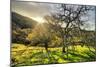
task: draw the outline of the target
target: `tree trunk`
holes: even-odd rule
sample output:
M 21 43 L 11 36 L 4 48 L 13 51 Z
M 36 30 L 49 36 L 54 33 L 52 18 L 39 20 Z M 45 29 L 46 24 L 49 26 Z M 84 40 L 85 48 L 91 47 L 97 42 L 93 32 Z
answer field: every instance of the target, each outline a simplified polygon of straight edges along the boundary
M 72 50 L 74 54 L 75 51 L 75 47 L 76 46 L 72 45 Z
M 63 47 L 62 52 L 65 53 L 66 51 L 65 52 L 65 47 Z
M 65 49 L 66 45 L 65 41 L 67 40 L 65 40 L 66 38 L 64 34 L 63 41 L 63 45 L 62 52 L 65 53 L 66 52 Z
M 67 46 L 67 59 L 68 57 L 68 44 Z
M 48 45 L 49 44 L 45 43 L 45 49 L 48 53 Z

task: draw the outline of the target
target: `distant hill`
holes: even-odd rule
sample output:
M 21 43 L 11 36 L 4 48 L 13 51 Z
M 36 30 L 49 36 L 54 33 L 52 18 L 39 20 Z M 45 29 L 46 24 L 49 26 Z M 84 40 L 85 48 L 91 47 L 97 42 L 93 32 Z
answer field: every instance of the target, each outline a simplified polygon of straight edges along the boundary
M 30 33 L 37 23 L 36 21 L 31 19 L 28 17 L 26 17 L 14 12 L 11 12 L 11 16 L 12 28 L 12 42 L 17 43 L 25 43 L 29 41 L 27 40 L 26 39 L 27 35 Z
M 22 29 L 25 28 L 30 28 L 34 27 L 37 23 L 36 21 L 29 18 L 21 15 L 17 13 L 13 12 L 11 13 L 12 17 L 12 27 L 18 27 Z

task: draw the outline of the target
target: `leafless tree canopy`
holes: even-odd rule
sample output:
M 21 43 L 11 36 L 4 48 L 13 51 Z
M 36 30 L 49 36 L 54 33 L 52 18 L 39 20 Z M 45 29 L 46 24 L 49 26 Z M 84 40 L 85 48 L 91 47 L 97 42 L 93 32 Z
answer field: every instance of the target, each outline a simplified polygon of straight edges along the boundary
M 89 11 L 95 10 L 94 9 L 94 7 L 83 5 L 78 6 L 80 5 L 70 5 L 62 4 L 60 5 L 59 5 L 58 9 L 58 13 L 54 14 L 52 14 L 51 18 L 50 16 L 46 16 L 45 19 L 47 19 L 48 23 L 52 26 L 51 27 L 57 31 L 58 30 L 61 34 L 64 42 L 66 39 L 66 38 L 69 39 L 67 38 L 71 36 L 70 33 L 72 30 L 76 32 L 77 32 L 78 35 L 81 29 L 81 25 L 82 27 L 85 23 L 84 22 L 88 21 L 88 17 L 90 17 L 88 15 Z M 64 45 L 63 50 L 65 53 L 65 48 L 64 48 L 67 44 L 65 41 L 64 44 L 62 45 Z

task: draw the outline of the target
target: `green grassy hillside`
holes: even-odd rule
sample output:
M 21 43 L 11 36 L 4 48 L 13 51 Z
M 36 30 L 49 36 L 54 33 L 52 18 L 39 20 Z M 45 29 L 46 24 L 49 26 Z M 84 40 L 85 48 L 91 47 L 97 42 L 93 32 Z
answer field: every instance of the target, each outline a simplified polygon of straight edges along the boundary
M 57 64 L 62 63 L 66 63 L 79 62 L 83 62 L 87 61 L 87 62 L 91 61 L 95 61 L 95 56 L 96 56 L 94 52 L 96 52 L 94 51 L 96 50 L 91 47 L 92 52 L 90 52 L 88 48 L 85 46 L 82 47 L 78 45 L 73 47 L 75 47 L 75 49 L 74 51 L 72 46 L 69 46 L 68 55 L 66 51 L 66 53 L 62 53 L 61 49 L 62 49 L 61 47 L 49 48 L 47 49 L 50 51 L 46 52 L 45 49 L 46 48 L 40 47 L 25 46 L 24 44 L 12 44 L 11 55 L 12 59 L 12 63 L 11 65 L 15 67 L 18 67 L 24 65 L 22 66 L 27 65 L 31 65 L 46 64 L 54 64 L 59 63 Z

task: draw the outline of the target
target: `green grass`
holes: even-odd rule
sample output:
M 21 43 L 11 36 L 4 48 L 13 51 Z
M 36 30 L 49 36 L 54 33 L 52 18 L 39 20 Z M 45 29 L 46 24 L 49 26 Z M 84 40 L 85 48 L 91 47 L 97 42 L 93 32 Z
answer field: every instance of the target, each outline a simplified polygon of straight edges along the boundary
M 26 65 L 24 66 L 31 65 L 46 64 L 57 64 L 61 63 L 59 64 L 65 63 L 80 62 L 84 62 L 95 61 L 95 56 L 96 58 L 95 53 L 95 48 L 94 50 L 91 46 L 91 50 L 94 52 L 90 52 L 88 48 L 85 46 L 83 47 L 79 46 L 75 46 L 75 50 L 72 50 L 72 46 L 69 46 L 69 48 L 68 52 L 64 53 L 63 54 L 61 50 L 62 48 L 63 47 L 49 48 L 47 49 L 49 50 L 48 53 L 44 50 L 46 49 L 42 47 L 28 47 L 22 44 L 12 44 L 11 54 L 12 64 L 11 62 L 12 67 L 17 67 L 22 66 Z

